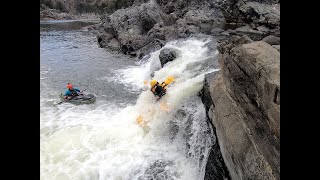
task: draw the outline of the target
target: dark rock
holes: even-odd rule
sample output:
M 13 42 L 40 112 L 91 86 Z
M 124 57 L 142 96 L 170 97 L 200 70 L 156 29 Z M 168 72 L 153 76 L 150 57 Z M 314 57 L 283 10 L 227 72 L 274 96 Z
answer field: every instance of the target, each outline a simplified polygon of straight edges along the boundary
M 268 27 L 264 26 L 259 26 L 258 25 L 257 30 L 266 34 L 269 34 L 270 33 L 270 29 Z
M 270 35 L 266 37 L 261 40 L 271 45 L 280 45 L 280 38 L 272 35 Z
M 231 34 L 227 31 L 225 31 L 220 34 L 224 36 L 229 36 Z
M 280 1 L 266 0 L 261 1 L 253 0 L 246 1 L 234 0 L 223 0 L 219 7 L 222 11 L 227 22 L 246 23 L 253 25 L 253 29 L 261 25 L 264 25 L 270 28 L 280 27 Z
M 177 53 L 172 49 L 164 49 L 160 51 L 159 57 L 161 64 L 162 68 L 167 62 L 173 61 L 177 56 Z
M 236 29 L 235 30 L 238 36 L 239 35 L 246 35 L 250 37 L 251 39 L 256 40 L 261 40 L 265 35 L 265 33 L 260 31 L 254 30 L 248 25 L 242 27 L 240 27 Z
M 213 144 L 211 150 L 209 154 L 208 161 L 206 166 L 205 175 L 204 179 L 207 180 L 218 179 L 231 180 L 231 178 L 229 174 L 229 172 L 225 164 L 221 153 L 219 144 L 217 139 L 216 130 L 214 126 L 211 126 L 214 128 L 212 128 L 214 139 Z M 204 84 L 201 96 L 201 99 L 205 107 L 206 111 L 207 118 L 210 124 L 212 125 L 212 115 L 208 114 L 210 108 L 212 109 L 214 106 L 211 96 L 210 92 L 210 88 L 209 86 L 211 82 L 219 73 L 220 72 L 216 71 L 206 75 L 205 76 Z
M 157 39 L 154 39 L 154 40 L 150 42 L 150 43 L 146 45 L 142 48 L 132 53 L 137 53 L 135 54 L 133 55 L 136 56 L 140 59 L 152 52 L 153 52 L 162 48 L 165 44 L 165 42 L 161 40 Z
M 270 27 L 273 27 L 281 25 L 280 24 L 280 5 L 278 4 L 272 4 L 272 5 L 260 3 L 258 2 L 254 2 L 240 3 L 240 0 L 238 4 L 238 6 L 240 11 L 249 17 L 253 22 L 258 23 L 263 23 Z
M 220 28 L 215 28 L 213 29 L 209 32 L 213 35 L 221 35 L 222 32 L 223 34 L 224 30 Z

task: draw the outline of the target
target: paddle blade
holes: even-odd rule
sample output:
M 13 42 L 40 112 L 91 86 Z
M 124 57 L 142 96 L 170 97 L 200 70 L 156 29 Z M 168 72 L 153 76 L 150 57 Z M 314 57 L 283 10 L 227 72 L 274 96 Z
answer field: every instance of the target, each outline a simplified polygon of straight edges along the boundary
M 148 83 L 148 81 L 146 80 L 144 80 L 144 84 L 147 85 Z
M 140 125 L 144 124 L 143 123 L 143 118 L 141 114 L 136 120 L 136 122 Z
M 173 76 L 168 76 L 166 80 L 164 81 L 166 85 L 167 83 L 167 85 L 171 83 L 175 80 Z

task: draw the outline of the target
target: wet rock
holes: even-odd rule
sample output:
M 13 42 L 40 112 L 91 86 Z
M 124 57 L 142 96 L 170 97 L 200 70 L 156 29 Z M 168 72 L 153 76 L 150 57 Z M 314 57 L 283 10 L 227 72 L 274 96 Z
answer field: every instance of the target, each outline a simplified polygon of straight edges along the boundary
M 223 29 L 219 28 L 215 28 L 210 31 L 211 34 L 217 36 L 215 35 L 220 35 L 225 31 Z M 227 33 L 227 32 L 226 31 L 226 33 Z
M 173 61 L 175 58 L 176 60 L 177 54 L 173 49 L 166 49 L 168 48 L 161 50 L 160 53 L 159 57 L 161 64 L 162 68 L 167 62 Z
M 120 42 L 115 38 L 114 38 L 110 40 L 108 44 L 108 47 L 112 48 L 110 49 L 119 50 L 120 48 Z

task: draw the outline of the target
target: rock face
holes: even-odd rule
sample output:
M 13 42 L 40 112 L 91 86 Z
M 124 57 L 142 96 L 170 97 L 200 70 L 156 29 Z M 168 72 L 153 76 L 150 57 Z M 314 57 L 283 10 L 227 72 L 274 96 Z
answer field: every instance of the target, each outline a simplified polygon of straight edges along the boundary
M 177 56 L 176 52 L 174 50 L 170 49 L 164 49 L 160 51 L 159 57 L 161 64 L 162 68 L 167 62 L 173 61 Z
M 234 0 L 218 0 L 214 1 L 206 0 L 201 1 L 195 0 L 189 0 L 185 1 L 179 0 L 175 1 L 161 0 L 152 0 L 148 1 L 143 0 L 139 1 L 129 1 L 125 4 L 134 4 L 126 9 L 119 9 L 112 14 L 106 16 L 101 24 L 98 36 L 100 47 L 110 47 L 108 42 L 115 38 L 119 43 L 120 48 L 123 53 L 141 58 L 149 53 L 162 47 L 168 41 L 180 38 L 188 37 L 191 35 L 202 33 L 217 36 L 219 35 L 228 37 L 234 35 L 246 35 L 255 40 L 260 40 L 269 35 L 280 36 L 280 2 L 269 0 L 250 0 L 246 1 Z M 226 23 L 242 24 L 243 26 L 231 31 L 224 31 L 228 29 L 220 29 Z
M 247 37 L 232 37 L 231 39 L 220 44 L 218 49 L 220 53 L 219 61 L 221 70 L 219 74 L 207 80 L 212 103 L 208 113 L 215 127 L 222 155 L 232 179 L 280 179 L 280 79 L 280 53 L 270 45 L 262 41 L 254 42 L 250 41 Z
M 218 141 L 216 132 L 216 128 L 212 125 L 213 129 L 214 139 L 212 148 L 211 149 L 206 167 L 204 180 L 220 179 L 229 180 L 231 179 L 229 172 L 225 164 L 221 153 L 220 148 Z M 211 105 L 213 104 L 212 99 L 210 93 L 209 84 L 208 79 L 209 81 L 219 74 L 219 72 L 212 72 L 214 73 L 207 74 L 205 78 L 204 87 L 201 94 L 201 98 L 206 110 L 207 114 L 207 118 L 211 120 L 212 118 L 212 114 L 210 110 L 209 110 Z M 209 122 L 212 124 L 212 121 Z
M 280 0 L 249 0 L 245 1 L 239 0 L 218 0 L 216 4 L 222 11 L 224 15 L 226 22 L 237 23 L 243 23 L 249 25 L 242 28 L 240 33 L 235 33 L 240 36 L 244 34 L 248 35 L 252 39 L 260 40 L 267 35 L 271 35 L 280 36 Z M 256 37 L 261 33 L 262 38 Z
M 166 42 L 174 39 L 187 37 L 193 34 L 197 34 L 203 32 L 210 33 L 214 23 L 219 23 L 224 21 L 223 16 L 220 10 L 212 6 L 208 6 L 209 1 L 198 1 L 194 0 L 186 1 L 175 1 L 151 0 L 146 3 L 144 3 L 124 9 L 120 9 L 103 19 L 99 29 L 99 33 L 97 36 L 100 47 L 108 47 L 109 41 L 114 38 L 120 43 L 121 51 L 125 54 L 131 55 L 140 58 L 155 50 L 160 49 Z
M 234 22 L 245 22 L 249 23 L 252 22 L 255 24 L 265 25 L 268 27 L 273 28 L 277 26 L 280 26 L 280 1 L 278 0 L 250 0 L 246 1 L 238 0 L 219 0 L 220 2 L 219 7 L 224 10 L 223 11 L 225 17 L 227 21 Z
M 136 6 L 126 9 L 121 9 L 106 18 L 106 19 L 101 25 L 98 37 L 98 41 L 101 47 L 109 47 L 107 43 L 113 39 L 117 39 L 120 45 L 122 52 L 126 54 L 130 54 L 136 56 L 138 50 L 146 46 L 151 43 L 155 43 L 156 39 L 161 39 L 165 38 L 154 29 L 154 33 L 149 32 L 158 22 L 162 22 L 163 13 L 155 2 L 151 2 L 149 3 L 144 3 L 140 6 Z M 161 28 L 160 24 L 157 28 Z M 150 33 L 150 36 L 146 35 Z

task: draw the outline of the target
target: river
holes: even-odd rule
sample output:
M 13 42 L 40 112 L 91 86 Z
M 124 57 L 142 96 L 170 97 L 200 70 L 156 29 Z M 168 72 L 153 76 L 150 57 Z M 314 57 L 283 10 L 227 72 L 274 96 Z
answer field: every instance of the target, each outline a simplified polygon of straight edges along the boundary
M 93 33 L 80 28 L 94 22 L 62 21 L 40 22 L 40 179 L 45 180 L 83 179 L 100 180 L 199 180 L 204 178 L 205 168 L 212 143 L 212 130 L 206 119 L 205 109 L 198 94 L 202 88 L 205 74 L 217 71 L 217 56 L 216 43 L 213 39 L 193 38 L 169 42 L 163 48 L 174 48 L 178 54 L 178 58 L 161 68 L 159 57 L 160 50 L 152 53 L 141 60 L 137 60 L 116 52 L 98 47 L 97 39 Z M 59 94 L 65 91 L 68 81 L 88 93 L 94 94 L 97 98 L 95 104 L 77 105 L 66 103 L 56 105 L 59 101 Z M 168 76 L 173 76 L 176 80 L 168 86 L 167 94 L 157 103 L 148 86 L 144 84 L 144 80 L 150 82 L 152 74 L 160 82 L 164 81 Z M 136 119 L 141 115 L 148 124 L 147 130 L 137 124 Z

